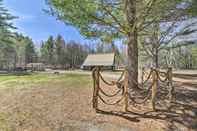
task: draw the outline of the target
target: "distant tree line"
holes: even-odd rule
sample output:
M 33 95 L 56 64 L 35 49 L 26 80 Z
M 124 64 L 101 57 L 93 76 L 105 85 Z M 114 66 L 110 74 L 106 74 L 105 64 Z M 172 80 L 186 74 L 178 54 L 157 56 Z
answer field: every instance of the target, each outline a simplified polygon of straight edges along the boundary
M 6 70 L 10 71 L 20 67 L 25 68 L 28 63 L 43 63 L 48 67 L 64 69 L 75 68 L 79 68 L 85 59 L 87 55 L 91 53 L 109 53 L 113 52 L 116 53 L 116 61 L 119 65 L 123 64 L 128 63 L 128 59 L 126 55 L 127 49 L 125 48 L 121 48 L 115 44 L 113 39 L 109 39 L 110 35 L 102 41 L 92 43 L 84 44 L 74 41 L 65 41 L 61 35 L 59 35 L 55 38 L 51 36 L 45 41 L 42 42 L 41 47 L 35 47 L 36 43 L 34 43 L 32 39 L 27 36 L 14 32 L 16 28 L 12 25 L 12 20 L 16 19 L 17 17 L 11 15 L 8 10 L 3 7 L 2 0 L 0 0 L 0 70 Z M 176 30 L 175 26 L 177 22 L 171 24 L 167 30 L 160 30 L 157 22 L 153 29 L 150 25 L 147 29 L 148 33 L 141 34 L 139 38 L 139 56 L 140 62 L 138 63 L 142 66 L 146 65 L 150 66 L 154 64 L 161 68 L 165 68 L 171 66 L 175 68 L 182 69 L 197 69 L 197 44 L 195 43 L 191 44 L 186 42 L 178 45 L 174 44 L 170 41 L 176 37 L 174 36 L 181 35 L 186 35 L 194 32 L 196 30 L 189 30 L 185 28 L 174 35 L 169 40 L 164 39 L 167 35 L 158 35 L 159 34 L 168 34 L 172 30 Z M 160 41 L 158 43 L 158 36 Z M 156 42 L 153 44 L 152 42 Z M 127 46 L 123 44 L 125 47 Z
M 122 49 L 118 47 L 113 43 L 110 44 L 100 43 L 83 44 L 79 42 L 71 41 L 65 41 L 63 37 L 59 34 L 56 38 L 51 36 L 45 41 L 41 41 L 41 47 L 35 47 L 36 43 L 33 42 L 31 38 L 24 36 L 21 34 L 16 33 L 7 41 L 1 42 L 0 55 L 0 69 L 9 70 L 13 70 L 19 67 L 24 67 L 29 63 L 43 63 L 50 68 L 59 69 L 75 69 L 80 67 L 84 61 L 88 54 L 99 53 L 110 53 L 114 52 L 116 55 L 116 62 L 119 66 L 125 64 L 125 48 Z M 170 66 L 179 69 L 197 69 L 197 44 L 181 44 L 181 46 L 169 47 L 162 50 L 159 54 L 159 58 L 160 60 L 158 64 L 161 68 L 165 68 Z M 152 66 L 153 62 L 152 59 L 143 49 L 139 51 L 140 57 L 139 56 L 141 66 Z
M 197 43 L 192 43 L 192 44 L 185 42 L 187 43 L 183 43 L 176 46 L 168 47 L 165 48 L 158 53 L 158 60 L 159 58 L 158 65 L 161 69 L 162 68 L 172 67 L 176 69 L 197 69 Z M 154 63 L 154 62 L 151 56 L 149 55 L 147 55 L 146 50 L 145 52 L 142 48 L 140 51 L 140 57 L 139 57 L 141 65 L 143 66 L 152 67 Z
M 40 51 L 41 55 L 40 56 L 40 62 L 44 63 L 49 66 L 51 66 L 54 68 L 60 68 L 64 69 L 73 68 L 80 68 L 80 67 L 84 61 L 88 54 L 101 53 L 115 53 L 116 55 L 117 64 L 122 62 L 122 57 L 120 52 L 118 48 L 114 43 L 108 44 L 98 43 L 86 44 L 82 44 L 78 42 L 72 41 L 70 41 L 66 42 L 61 35 L 59 35 L 55 38 L 54 38 L 51 36 L 49 37 L 47 41 L 43 42 L 42 43 Z
M 44 63 L 49 66 L 51 66 L 54 68 L 77 68 L 81 65 L 88 54 L 89 53 L 87 48 L 85 48 L 85 46 L 80 43 L 73 41 L 65 42 L 65 41 L 60 34 L 55 39 L 51 36 L 49 37 L 47 41 L 43 42 L 42 43 L 40 51 L 41 55 L 40 58 L 40 62 Z
M 26 37 L 20 34 L 16 34 L 9 40 L 11 41 L 3 42 L 1 43 L 2 47 L 0 49 L 0 69 L 8 70 L 12 70 L 17 68 L 18 67 L 26 67 L 24 66 L 28 63 L 37 62 L 38 60 L 38 54 L 35 48 L 33 41 L 28 37 Z
M 0 69 L 12 70 L 13 69 L 20 65 L 20 64 L 25 63 L 36 61 L 37 57 L 37 55 L 35 51 L 34 45 L 32 41 L 29 37 L 25 37 L 15 32 L 16 27 L 13 26 L 12 20 L 16 19 L 17 17 L 11 15 L 7 9 L 3 7 L 3 0 L 0 0 Z
M 63 37 L 59 34 L 56 38 L 52 36 L 51 36 L 45 41 L 41 41 L 41 47 L 35 47 L 36 43 L 34 43 L 32 39 L 28 37 L 21 34 L 16 33 L 12 36 L 11 41 L 9 41 L 3 42 L 4 47 L 0 47 L 0 70 L 5 70 L 12 71 L 18 68 L 26 68 L 27 64 L 32 63 L 44 63 L 46 67 L 56 69 L 73 69 L 80 68 L 88 54 L 101 53 L 110 53 L 114 52 L 114 53 L 118 54 L 116 55 L 117 63 L 122 63 L 122 57 L 121 52 L 115 44 L 105 44 L 97 43 L 87 44 L 83 44 L 79 42 L 73 41 L 68 41 L 66 42 Z

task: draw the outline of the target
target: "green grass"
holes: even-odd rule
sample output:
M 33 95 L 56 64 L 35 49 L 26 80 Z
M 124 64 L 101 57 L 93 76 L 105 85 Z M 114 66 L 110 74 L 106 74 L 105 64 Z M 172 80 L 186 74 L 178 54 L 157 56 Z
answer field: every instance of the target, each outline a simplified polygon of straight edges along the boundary
M 87 75 L 75 74 L 58 74 L 60 75 L 50 74 L 35 73 L 33 74 L 19 76 L 15 75 L 0 75 L 0 89 L 11 88 L 27 88 L 36 86 L 41 85 L 46 85 L 44 84 L 51 85 L 61 85 L 65 87 L 85 87 L 89 87 L 91 84 L 91 77 Z

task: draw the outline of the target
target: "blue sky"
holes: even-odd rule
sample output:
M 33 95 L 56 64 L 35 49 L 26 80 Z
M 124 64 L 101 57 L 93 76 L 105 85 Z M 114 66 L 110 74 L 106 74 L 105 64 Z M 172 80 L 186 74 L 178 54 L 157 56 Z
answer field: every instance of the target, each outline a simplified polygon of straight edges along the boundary
M 73 40 L 84 43 L 86 41 L 75 28 L 70 26 L 66 26 L 65 24 L 60 21 L 56 20 L 56 18 L 51 16 L 50 16 L 44 12 L 43 13 L 43 9 L 46 9 L 47 7 L 45 3 L 45 0 L 4 0 L 4 3 L 7 9 L 14 15 L 19 17 L 19 19 L 15 20 L 14 23 L 17 28 L 18 28 L 17 32 L 19 32 L 32 38 L 35 42 L 39 42 L 42 40 L 46 40 L 49 36 L 50 35 L 57 36 L 57 34 L 61 34 L 65 39 L 66 40 Z
M 41 46 L 39 44 L 41 40 L 46 40 L 50 35 L 57 36 L 59 33 L 63 36 L 66 41 L 74 40 L 78 42 L 84 43 L 88 42 L 89 43 L 90 41 L 84 39 L 84 37 L 80 35 L 80 33 L 75 28 L 70 26 L 66 26 L 63 22 L 56 20 L 56 18 L 52 16 L 50 16 L 43 11 L 43 9 L 47 9 L 47 5 L 45 4 L 45 0 L 4 0 L 4 3 L 7 9 L 14 15 L 19 17 L 19 19 L 15 20 L 14 23 L 17 28 L 18 28 L 17 32 L 19 32 L 32 38 L 37 44 L 37 46 Z M 188 39 L 193 39 L 197 37 L 192 36 L 192 37 L 190 35 Z

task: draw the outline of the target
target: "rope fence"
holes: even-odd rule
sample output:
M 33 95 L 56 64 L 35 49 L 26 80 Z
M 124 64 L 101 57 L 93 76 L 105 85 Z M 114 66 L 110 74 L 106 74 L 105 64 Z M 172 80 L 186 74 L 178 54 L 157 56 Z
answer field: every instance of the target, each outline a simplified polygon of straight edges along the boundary
M 107 105 L 116 105 L 122 103 L 123 103 L 125 111 L 128 111 L 129 103 L 130 100 L 133 104 L 143 104 L 149 101 L 150 99 L 152 110 L 156 110 L 156 105 L 157 99 L 156 99 L 159 92 L 159 88 L 163 87 L 158 84 L 160 83 L 164 83 L 166 84 L 166 88 L 164 87 L 168 92 L 167 96 L 168 96 L 170 101 L 173 101 L 174 91 L 174 89 L 172 83 L 172 68 L 168 68 L 167 72 L 163 72 L 156 69 L 151 68 L 151 70 L 147 73 L 144 68 L 142 68 L 141 83 L 141 85 L 139 84 L 142 87 L 139 87 L 140 91 L 138 91 L 137 96 L 133 96 L 134 92 L 129 92 L 129 83 L 128 81 L 129 79 L 127 70 L 123 71 L 120 76 L 116 81 L 110 81 L 105 79 L 101 73 L 101 68 L 98 67 L 94 68 L 92 72 L 93 82 L 93 97 L 92 101 L 93 105 L 93 108 L 97 110 L 98 108 L 98 102 L 99 100 L 103 103 Z M 102 82 L 106 85 L 112 87 L 117 90 L 113 93 L 108 93 L 102 89 L 100 82 Z M 120 98 L 112 102 L 108 102 L 104 97 L 111 98 L 112 100 L 117 96 L 121 96 Z

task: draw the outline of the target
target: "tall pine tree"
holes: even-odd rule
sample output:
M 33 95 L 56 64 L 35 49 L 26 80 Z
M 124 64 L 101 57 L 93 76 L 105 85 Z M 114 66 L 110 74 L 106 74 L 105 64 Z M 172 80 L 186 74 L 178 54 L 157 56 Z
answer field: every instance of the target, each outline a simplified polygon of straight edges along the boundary
M 15 65 L 16 63 L 16 57 L 15 59 L 16 54 L 13 43 L 12 39 L 14 35 L 13 30 L 16 29 L 13 25 L 12 20 L 16 18 L 16 17 L 11 15 L 7 9 L 3 6 L 3 0 L 0 0 L 0 64 L 1 68 L 7 67 L 5 68 L 9 69 L 7 64 L 11 65 Z
M 64 61 L 65 50 L 64 52 L 65 46 L 65 42 L 61 35 L 58 35 L 55 41 L 56 50 L 55 51 L 57 58 L 57 64 L 59 65 L 63 65 L 65 60 Z
M 12 30 L 15 29 L 17 28 L 15 27 L 14 27 L 12 22 L 11 21 L 18 17 L 16 17 L 10 14 L 8 10 L 3 6 L 3 0 L 0 0 L 0 41 L 1 43 L 6 42 L 10 39 L 9 38 L 13 36 L 13 34 Z

